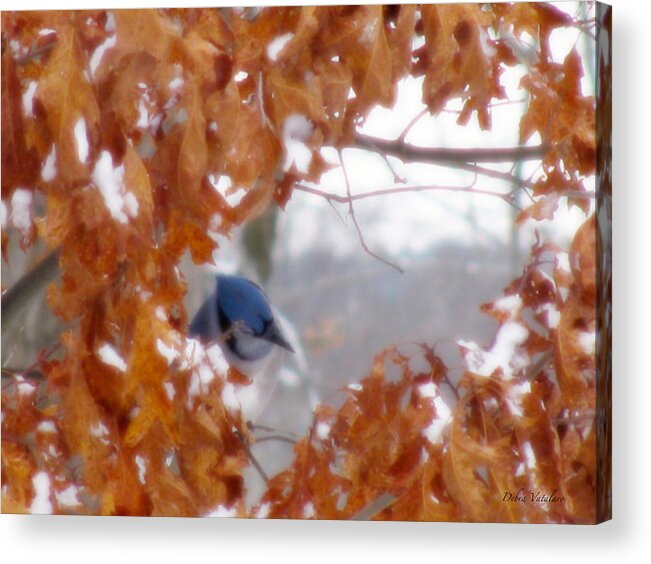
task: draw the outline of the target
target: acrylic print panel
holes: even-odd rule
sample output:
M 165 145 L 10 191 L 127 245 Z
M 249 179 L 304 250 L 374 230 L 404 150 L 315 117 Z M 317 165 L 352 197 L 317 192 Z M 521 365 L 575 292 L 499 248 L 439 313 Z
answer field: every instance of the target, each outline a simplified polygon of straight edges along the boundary
M 2 512 L 15 513 L 550 523 L 594 523 L 610 518 L 610 8 L 593 2 L 7 12 L 2 13 Z

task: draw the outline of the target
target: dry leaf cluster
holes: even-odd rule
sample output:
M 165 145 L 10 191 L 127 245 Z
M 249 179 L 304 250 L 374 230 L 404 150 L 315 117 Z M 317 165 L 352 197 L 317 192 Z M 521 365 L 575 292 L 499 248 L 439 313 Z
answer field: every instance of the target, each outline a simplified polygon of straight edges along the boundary
M 482 4 L 2 13 L 2 200 L 26 250 L 39 238 L 51 249 L 60 248 L 61 280 L 48 288 L 48 303 L 59 318 L 78 323 L 60 338 L 65 351 L 62 360 L 40 359 L 44 383 L 18 375 L 2 394 L 2 511 L 31 512 L 36 502 L 56 513 L 204 516 L 217 508 L 234 515 L 336 519 L 352 517 L 386 493 L 393 497 L 372 516 L 382 519 L 592 523 L 595 519 L 595 365 L 592 339 L 595 331 L 595 221 L 591 218 L 576 235 L 569 252 L 539 241 L 525 270 L 485 312 L 499 322 L 491 347 L 460 342 L 468 366 L 458 386 L 452 385 L 434 348 L 421 347 L 430 371 L 411 371 L 409 358 L 393 348 L 378 354 L 368 377 L 352 388 L 342 409 L 318 407 L 310 433 L 296 444 L 294 464 L 271 480 L 259 506 L 249 510 L 244 504 L 242 471 L 249 463 L 242 440 L 253 440 L 239 414 L 223 400 L 226 389 L 243 381 L 214 363 L 208 351 L 186 346 L 187 317 L 179 306 L 187 288 L 176 266 L 187 250 L 198 264 L 210 261 L 217 238 L 273 205 L 284 207 L 298 181 L 318 181 L 328 167 L 319 150 L 326 145 L 340 149 L 354 142 L 356 128 L 377 104 L 392 107 L 400 78 L 424 76 L 423 101 L 434 116 L 452 99 L 462 98 L 461 125 L 475 116 L 483 129 L 491 129 L 491 103 L 507 98 L 499 79 L 504 69 L 527 59 L 514 42 L 526 32 L 539 43 L 521 85 L 532 99 L 520 127 L 522 143 L 537 135 L 546 148 L 531 204 L 518 219 L 552 217 L 562 195 L 576 193 L 570 203 L 586 208 L 584 180 L 595 173 L 595 100 L 581 93 L 582 62 L 574 49 L 561 64 L 552 62 L 549 44 L 554 29 L 584 25 L 549 4 Z M 557 495 L 562 501 L 504 502 L 503 494 L 523 490 Z M 289 160 L 288 146 L 298 144 L 306 159 Z M 27 201 L 27 216 L 13 212 L 20 201 Z M 2 249 L 5 254 L 9 236 L 3 222 Z M 388 365 L 400 377 L 388 378 Z

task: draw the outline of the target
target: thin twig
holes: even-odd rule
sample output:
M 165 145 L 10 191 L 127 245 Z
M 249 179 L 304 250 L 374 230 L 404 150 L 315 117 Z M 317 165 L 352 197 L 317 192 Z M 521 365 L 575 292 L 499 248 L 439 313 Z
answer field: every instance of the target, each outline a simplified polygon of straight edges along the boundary
M 288 443 L 294 445 L 297 441 L 288 437 L 281 435 L 269 435 L 261 438 L 256 438 L 256 444 L 276 440 L 274 441 L 279 441 Z
M 457 386 L 454 385 L 450 379 L 448 374 L 446 373 L 443 377 L 443 381 L 453 393 L 457 401 L 457 403 L 460 399 L 460 395 Z
M 56 45 L 57 41 L 55 40 L 36 48 L 31 51 L 20 57 L 16 58 L 16 64 L 24 64 L 52 49 Z
M 348 206 L 349 214 L 357 231 L 360 243 L 362 247 L 367 253 L 388 266 L 396 270 L 402 274 L 404 272 L 402 268 L 370 250 L 365 241 L 360 227 L 357 221 L 353 205 L 353 201 L 351 192 L 350 183 L 345 165 L 343 159 L 342 151 L 339 151 L 339 156 L 340 164 L 342 168 L 344 176 L 348 198 Z
M 235 430 L 235 434 L 238 438 L 247 455 L 247 456 L 254 467 L 258 472 L 266 484 L 269 480 L 269 478 L 260 464 L 253 454 L 251 450 L 250 446 L 248 442 L 242 435 L 238 430 Z
M 294 188 L 323 198 L 331 202 L 346 204 L 356 201 L 374 197 L 411 192 L 415 193 L 426 191 L 443 191 L 469 193 L 497 197 L 513 206 L 512 197 L 510 193 L 503 193 L 471 188 L 474 183 L 469 186 L 449 186 L 437 185 L 405 186 L 368 192 L 360 194 L 339 195 L 324 191 L 299 183 Z
M 394 167 L 389 160 L 387 155 L 379 149 L 376 149 L 376 153 L 382 158 L 393 176 L 394 182 L 399 183 L 405 183 L 407 179 L 405 179 L 398 174 Z
M 509 183 L 519 187 L 524 187 L 533 189 L 535 185 L 532 181 L 530 181 L 516 177 L 512 174 L 480 166 L 473 163 L 466 163 L 458 162 L 456 163 L 449 163 L 449 167 L 467 171 L 470 172 Z
M 524 374 L 524 378 L 528 380 L 532 380 L 543 370 L 547 367 L 552 360 L 554 356 L 554 352 L 551 350 L 544 352 L 543 354 L 536 363 L 529 367 Z
M 398 138 L 398 142 L 404 143 L 406 137 L 409 132 L 413 127 L 425 114 L 429 112 L 429 108 L 425 108 L 414 117 L 407 125 L 402 132 Z
M 279 430 L 273 427 L 257 424 L 251 422 L 247 422 L 247 426 L 251 432 L 261 431 L 269 433 L 273 435 L 280 435 L 284 436 L 287 440 L 291 440 L 292 442 L 296 442 L 300 439 L 296 434 L 286 431 Z M 256 441 L 258 442 L 257 436 Z
M 549 151 L 550 146 L 546 144 L 535 146 L 522 146 L 502 148 L 454 148 L 440 147 L 434 148 L 417 146 L 405 143 L 401 137 L 396 140 L 388 140 L 360 134 L 355 134 L 353 147 L 378 151 L 396 156 L 404 162 L 414 162 L 440 164 L 462 163 L 497 162 L 510 162 L 534 160 L 539 160 Z
M 551 148 L 546 144 L 530 147 L 526 146 L 503 148 L 474 148 L 470 149 L 448 148 L 436 148 L 420 147 L 405 143 L 401 138 L 394 140 L 388 140 L 357 134 L 354 139 L 353 147 L 371 150 L 385 155 L 389 154 L 401 159 L 405 163 L 411 163 L 416 162 L 424 164 L 445 165 L 449 167 L 467 171 L 507 182 L 517 186 L 534 187 L 533 182 L 517 178 L 511 174 L 477 165 L 481 162 L 515 162 L 541 159 Z
M 364 508 L 353 515 L 348 519 L 351 520 L 364 521 L 369 520 L 374 516 L 392 505 L 399 498 L 391 493 L 384 493 Z
M 9 385 L 17 381 L 19 377 L 28 382 L 36 384 L 41 383 L 46 381 L 45 375 L 40 371 L 32 369 L 23 370 L 14 368 L 2 368 L 1 373 L 1 384 L 3 390 Z
M 527 101 L 524 99 L 518 99 L 516 100 L 509 100 L 498 102 L 493 103 L 488 105 L 487 108 L 493 108 L 505 106 L 525 103 Z M 462 110 L 454 110 L 445 108 L 440 111 L 446 113 L 458 115 L 464 111 Z

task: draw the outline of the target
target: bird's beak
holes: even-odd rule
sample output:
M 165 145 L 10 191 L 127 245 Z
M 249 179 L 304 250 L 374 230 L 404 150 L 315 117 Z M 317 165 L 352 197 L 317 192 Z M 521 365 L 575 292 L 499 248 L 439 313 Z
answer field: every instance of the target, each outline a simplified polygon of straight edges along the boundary
M 280 332 L 279 330 L 275 330 L 265 338 L 269 341 L 279 346 L 292 353 L 295 353 L 295 351 L 292 346 L 291 346 Z

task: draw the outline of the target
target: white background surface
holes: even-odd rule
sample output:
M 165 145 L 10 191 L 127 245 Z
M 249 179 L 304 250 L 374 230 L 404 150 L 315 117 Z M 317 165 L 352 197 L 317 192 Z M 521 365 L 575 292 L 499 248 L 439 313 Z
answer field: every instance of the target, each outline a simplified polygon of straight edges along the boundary
M 644 562 L 651 556 L 651 496 L 649 446 L 651 428 L 647 416 L 651 394 L 648 354 L 649 346 L 649 256 L 651 202 L 649 172 L 650 85 L 649 76 L 651 49 L 651 10 L 648 3 L 631 0 L 611 0 L 614 7 L 614 252 L 614 445 L 613 462 L 614 520 L 596 527 L 441 524 L 253 521 L 225 519 L 161 519 L 0 516 L 0 549 L 3 562 L 86 562 L 145 561 L 149 563 L 219 561 L 232 562 L 353 562 L 456 561 L 463 562 L 549 562 Z M 0 1 L 1 9 L 90 8 L 90 2 Z M 180 6 L 180 2 L 144 1 L 129 3 L 110 0 L 99 5 L 114 7 Z M 217 5 L 213 2 L 192 1 L 191 6 Z

